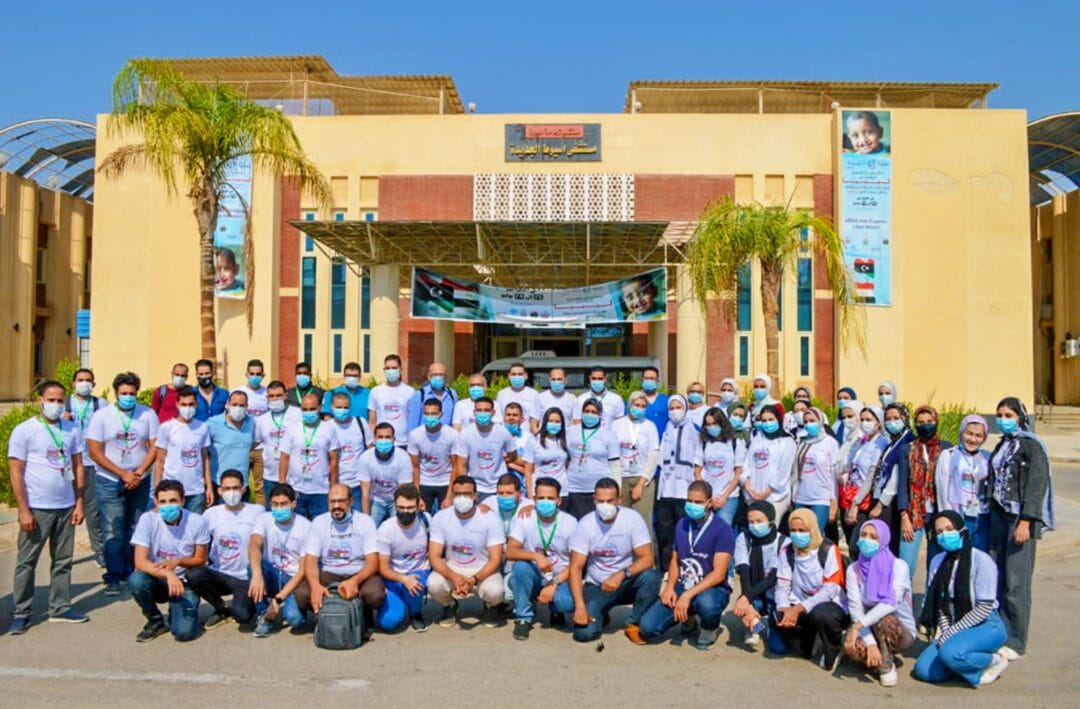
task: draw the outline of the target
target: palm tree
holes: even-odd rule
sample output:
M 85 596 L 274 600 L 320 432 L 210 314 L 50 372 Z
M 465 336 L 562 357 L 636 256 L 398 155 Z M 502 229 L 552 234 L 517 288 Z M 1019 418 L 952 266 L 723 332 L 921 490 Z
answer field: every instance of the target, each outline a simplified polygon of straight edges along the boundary
M 710 294 L 716 296 L 726 308 L 729 318 L 734 316 L 740 269 L 756 257 L 761 267 L 761 296 L 765 327 L 767 373 L 779 386 L 778 293 L 784 269 L 797 267 L 798 256 L 812 253 L 824 263 L 828 286 L 833 292 L 839 315 L 842 344 L 846 346 L 853 340 L 860 349 L 864 349 L 863 314 L 855 305 L 853 282 L 843 257 L 843 243 L 829 220 L 788 206 L 738 205 L 728 196 L 706 207 L 688 248 L 687 263 L 695 295 L 704 311 Z
M 289 120 L 279 111 L 247 101 L 235 88 L 220 83 L 208 84 L 187 80 L 166 61 L 143 59 L 129 61 L 115 77 L 113 89 L 113 111 L 108 124 L 109 135 L 135 134 L 142 142 L 119 147 L 105 158 L 98 169 L 108 178 L 117 178 L 132 169 L 147 168 L 163 180 L 171 196 L 182 186 L 192 205 L 199 233 L 200 257 L 200 312 L 202 357 L 216 361 L 216 330 L 214 316 L 214 234 L 223 198 L 233 189 L 226 179 L 228 166 L 239 158 L 250 157 L 253 167 L 277 177 L 293 176 L 320 207 L 327 208 L 333 200 L 329 182 L 305 154 Z M 249 336 L 253 319 L 254 261 L 250 233 L 245 237 L 246 273 L 246 313 Z M 250 207 L 241 199 L 246 214 L 250 232 Z

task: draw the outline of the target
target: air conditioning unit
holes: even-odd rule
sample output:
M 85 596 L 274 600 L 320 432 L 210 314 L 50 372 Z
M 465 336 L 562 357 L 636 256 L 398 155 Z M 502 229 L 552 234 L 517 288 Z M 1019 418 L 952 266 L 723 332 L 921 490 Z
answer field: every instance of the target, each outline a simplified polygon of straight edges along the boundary
M 1080 339 L 1065 339 L 1061 345 L 1061 354 L 1062 358 L 1080 357 Z

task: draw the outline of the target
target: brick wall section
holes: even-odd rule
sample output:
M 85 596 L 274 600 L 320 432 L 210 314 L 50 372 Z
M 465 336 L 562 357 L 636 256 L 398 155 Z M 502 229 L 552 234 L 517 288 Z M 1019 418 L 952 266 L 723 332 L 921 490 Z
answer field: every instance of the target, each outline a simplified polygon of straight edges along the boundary
M 815 394 L 825 400 L 831 400 L 837 387 L 835 379 L 836 331 L 836 319 L 834 299 L 820 299 L 814 298 L 814 365 L 815 377 L 814 386 Z M 816 216 L 835 218 L 833 176 L 829 174 L 816 174 L 814 178 L 814 207 Z M 824 265 L 821 259 L 815 258 L 814 289 L 828 289 Z
M 710 301 L 706 323 L 706 340 L 707 346 L 706 369 L 706 392 L 719 394 L 722 379 L 733 376 L 735 371 L 735 339 L 736 325 L 726 309 L 719 301 Z M 707 399 L 712 403 L 712 398 Z
M 734 175 L 670 175 L 640 174 L 635 176 L 635 219 L 639 221 L 660 220 L 671 221 L 697 220 L 708 203 L 725 195 L 734 195 Z
M 287 222 L 300 217 L 301 190 L 297 179 L 286 177 L 281 180 L 279 250 L 279 282 L 281 288 L 298 288 L 300 279 L 299 266 L 301 236 L 299 231 Z M 299 295 L 279 296 L 278 313 L 278 341 L 276 366 L 272 364 L 271 374 L 275 379 L 290 376 L 301 354 L 299 344 Z
M 379 177 L 379 219 L 388 221 L 397 220 L 471 220 L 473 216 L 473 177 L 469 175 L 384 175 Z

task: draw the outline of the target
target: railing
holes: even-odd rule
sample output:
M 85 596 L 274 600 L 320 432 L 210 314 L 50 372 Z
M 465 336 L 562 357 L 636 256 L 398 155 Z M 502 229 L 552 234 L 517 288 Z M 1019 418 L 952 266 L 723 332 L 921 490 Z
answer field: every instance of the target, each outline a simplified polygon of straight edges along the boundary
M 1052 426 L 1053 403 L 1044 395 L 1036 393 L 1035 396 L 1035 416 L 1036 420 L 1044 423 L 1049 426 Z

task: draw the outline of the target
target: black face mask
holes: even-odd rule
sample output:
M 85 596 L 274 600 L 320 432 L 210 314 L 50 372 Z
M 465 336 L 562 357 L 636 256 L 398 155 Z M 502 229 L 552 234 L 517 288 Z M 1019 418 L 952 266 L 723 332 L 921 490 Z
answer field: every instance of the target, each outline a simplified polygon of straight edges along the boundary
M 396 516 L 403 526 L 410 526 L 415 520 L 417 516 L 417 511 L 405 513 L 403 512 L 396 512 Z
M 213 384 L 213 377 L 199 377 L 198 382 L 199 386 L 203 388 L 210 388 Z
M 920 423 L 916 425 L 917 434 L 922 438 L 931 438 L 937 433 L 938 427 L 938 423 Z

